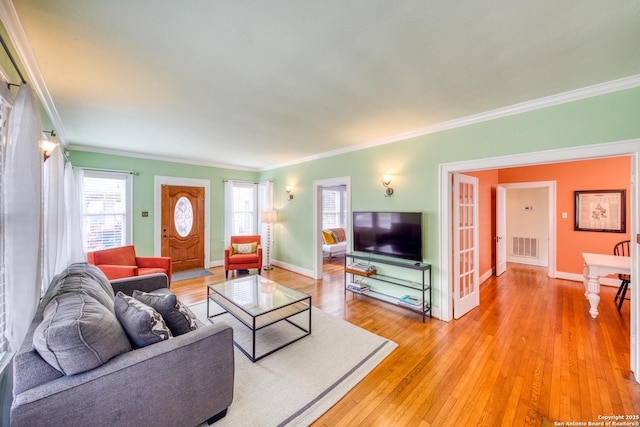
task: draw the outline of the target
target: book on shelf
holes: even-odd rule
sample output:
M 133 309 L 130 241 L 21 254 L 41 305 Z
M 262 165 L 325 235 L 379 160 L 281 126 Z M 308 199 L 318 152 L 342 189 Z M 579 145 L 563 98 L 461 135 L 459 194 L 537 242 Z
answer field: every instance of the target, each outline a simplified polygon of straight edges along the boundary
M 410 304 L 411 303 L 406 303 L 400 300 L 398 300 L 397 303 L 400 307 L 401 306 L 408 308 L 412 310 L 418 311 L 420 312 L 424 310 L 424 306 L 422 304 L 418 305 Z
M 363 293 L 361 292 L 367 292 L 369 289 L 370 288 L 366 285 L 357 285 L 353 283 L 349 283 L 348 285 L 347 283 L 347 289 L 357 292 Z
M 410 295 L 404 295 L 403 297 L 399 298 L 399 302 L 416 307 L 419 307 L 423 305 L 423 300 L 420 298 Z

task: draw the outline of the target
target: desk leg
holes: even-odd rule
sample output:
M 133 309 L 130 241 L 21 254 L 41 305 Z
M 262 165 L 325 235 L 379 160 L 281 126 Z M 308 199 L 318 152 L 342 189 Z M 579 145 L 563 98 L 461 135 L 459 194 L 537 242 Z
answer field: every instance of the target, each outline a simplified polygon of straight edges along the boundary
M 592 318 L 596 318 L 599 313 L 597 308 L 600 300 L 599 292 L 600 288 L 599 277 L 597 274 L 593 275 L 588 267 L 589 266 L 585 266 L 584 274 L 585 278 L 586 297 L 590 304 L 590 308 L 589 312 Z

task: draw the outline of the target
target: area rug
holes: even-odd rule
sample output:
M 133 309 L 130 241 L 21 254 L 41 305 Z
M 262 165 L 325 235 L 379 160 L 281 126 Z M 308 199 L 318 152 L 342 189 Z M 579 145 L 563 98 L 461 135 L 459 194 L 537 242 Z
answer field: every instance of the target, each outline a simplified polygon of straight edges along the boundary
M 254 363 L 235 348 L 235 376 L 233 401 L 225 418 L 215 423 L 214 427 L 239 426 L 308 426 L 336 403 L 395 349 L 397 344 L 315 308 L 312 308 L 312 334 Z M 227 314 L 215 317 L 214 322 L 224 321 L 234 326 L 234 331 L 244 327 Z M 200 303 L 190 307 L 200 319 L 206 319 L 206 303 Z
M 172 274 L 172 278 L 171 283 L 189 279 L 211 275 L 214 274 L 209 271 L 205 269 L 194 269 L 196 270 L 191 270 Z

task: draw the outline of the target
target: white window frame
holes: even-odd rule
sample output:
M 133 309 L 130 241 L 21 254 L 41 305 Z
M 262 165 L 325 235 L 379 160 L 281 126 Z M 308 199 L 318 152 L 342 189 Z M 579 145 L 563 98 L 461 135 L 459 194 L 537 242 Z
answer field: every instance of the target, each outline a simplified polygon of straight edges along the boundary
M 126 200 L 124 225 L 125 223 L 124 238 L 124 245 L 130 245 L 133 241 L 133 174 L 130 172 L 80 168 L 82 171 L 82 179 L 80 183 L 82 204 L 83 244 L 84 251 L 87 252 L 87 230 L 85 230 L 85 219 L 87 215 L 84 209 L 84 200 L 85 196 L 84 189 L 84 178 L 94 178 L 113 179 L 124 180 L 125 184 Z

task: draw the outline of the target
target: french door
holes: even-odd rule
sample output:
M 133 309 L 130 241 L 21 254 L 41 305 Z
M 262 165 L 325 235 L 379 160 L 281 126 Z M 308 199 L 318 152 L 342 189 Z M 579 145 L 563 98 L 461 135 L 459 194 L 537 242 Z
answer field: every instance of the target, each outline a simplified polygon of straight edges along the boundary
M 478 243 L 479 238 L 478 223 L 478 178 L 457 174 L 453 174 L 453 251 L 454 317 L 457 319 L 479 305 L 479 262 Z

